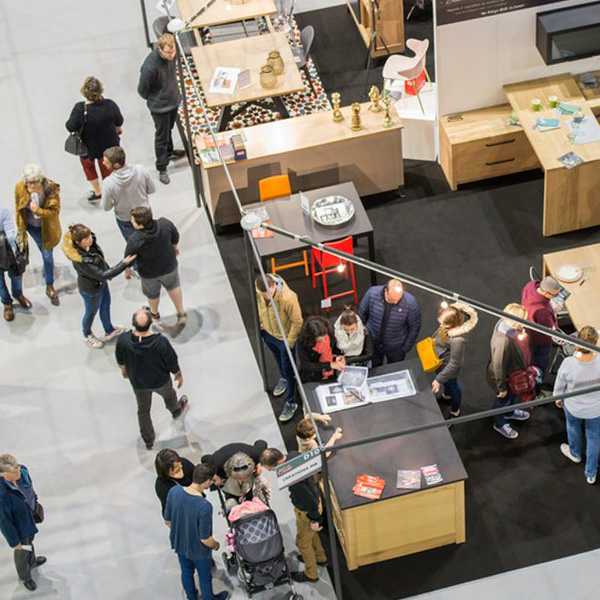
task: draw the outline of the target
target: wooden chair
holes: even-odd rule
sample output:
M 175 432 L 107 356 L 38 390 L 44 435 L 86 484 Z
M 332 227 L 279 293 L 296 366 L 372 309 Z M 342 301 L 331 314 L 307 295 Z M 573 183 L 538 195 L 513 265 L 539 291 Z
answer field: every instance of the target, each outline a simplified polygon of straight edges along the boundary
M 358 304 L 354 268 L 353 264 L 335 255 L 313 248 L 311 252 L 312 282 L 315 289 L 316 285 L 317 277 L 321 276 L 323 281 L 324 295 L 325 299 L 329 298 L 333 299 L 349 295 L 353 295 L 355 304 Z M 332 295 L 328 295 L 327 282 L 327 274 L 335 272 L 340 273 L 345 272 L 345 279 L 348 279 L 348 270 L 350 273 L 352 289 Z M 324 244 L 326 246 L 349 254 L 353 254 L 353 238 L 350 236 L 341 240 Z M 318 263 L 322 270 L 318 272 L 315 269 L 315 263 Z M 328 311 L 329 307 L 324 310 Z
M 259 180 L 259 191 L 260 201 L 264 202 L 292 195 L 290 180 L 287 174 L 274 176 Z M 303 266 L 305 271 L 305 276 L 309 276 L 309 271 L 307 251 L 303 251 L 303 260 L 290 263 L 285 263 L 277 265 L 274 258 L 271 259 L 271 272 L 275 274 L 279 271 L 289 268 Z

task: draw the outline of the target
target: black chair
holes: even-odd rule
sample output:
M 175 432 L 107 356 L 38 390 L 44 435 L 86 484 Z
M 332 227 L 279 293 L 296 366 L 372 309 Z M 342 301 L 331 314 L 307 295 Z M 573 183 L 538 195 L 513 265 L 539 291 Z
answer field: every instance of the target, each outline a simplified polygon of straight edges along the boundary
M 315 91 L 308 67 L 308 62 L 310 58 L 310 52 L 314 39 L 314 28 L 308 24 L 301 32 L 301 47 L 296 55 L 301 59 L 297 62 L 297 67 L 303 70 L 307 78 L 313 94 L 316 95 Z

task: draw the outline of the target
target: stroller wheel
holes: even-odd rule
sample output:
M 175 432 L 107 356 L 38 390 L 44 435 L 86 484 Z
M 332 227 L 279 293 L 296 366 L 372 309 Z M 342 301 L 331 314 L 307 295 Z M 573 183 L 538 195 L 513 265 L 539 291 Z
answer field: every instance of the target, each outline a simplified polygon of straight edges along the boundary
M 226 552 L 222 552 L 222 558 L 228 575 L 233 576 L 236 572 L 236 565 L 234 557 L 229 557 Z

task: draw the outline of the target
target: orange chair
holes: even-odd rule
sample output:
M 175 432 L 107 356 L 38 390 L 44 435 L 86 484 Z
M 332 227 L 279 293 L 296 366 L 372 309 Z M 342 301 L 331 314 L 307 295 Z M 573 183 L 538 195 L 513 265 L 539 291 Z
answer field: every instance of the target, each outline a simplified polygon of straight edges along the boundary
M 279 175 L 266 178 L 259 181 L 259 189 L 260 201 L 264 202 L 292 195 L 290 180 L 287 174 L 285 175 Z M 274 257 L 271 260 L 271 272 L 275 274 L 278 271 L 294 267 L 303 266 L 305 271 L 305 276 L 309 275 L 308 257 L 306 250 L 303 253 L 303 260 L 291 263 L 287 263 L 276 265 Z
M 316 288 L 316 278 L 322 275 L 324 292 L 324 299 L 329 298 L 333 299 L 353 294 L 355 304 L 358 304 L 354 268 L 353 264 L 335 255 L 313 248 L 311 251 L 311 260 L 313 288 Z M 327 286 L 327 274 L 335 272 L 345 272 L 345 278 L 348 279 L 348 270 L 349 270 L 353 289 L 329 296 Z M 331 242 L 324 244 L 324 245 L 346 253 L 353 255 L 353 238 L 350 236 L 339 241 Z M 318 263 L 322 270 L 316 273 L 315 266 L 315 262 Z

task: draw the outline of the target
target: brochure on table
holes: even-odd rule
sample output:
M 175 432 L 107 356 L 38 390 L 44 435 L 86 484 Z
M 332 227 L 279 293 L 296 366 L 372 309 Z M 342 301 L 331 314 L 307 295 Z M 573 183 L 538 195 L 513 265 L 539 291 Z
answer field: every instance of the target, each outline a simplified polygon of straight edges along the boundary
M 210 93 L 223 94 L 227 94 L 232 95 L 235 91 L 240 73 L 241 69 L 229 67 L 217 67 L 211 80 L 209 89 Z

